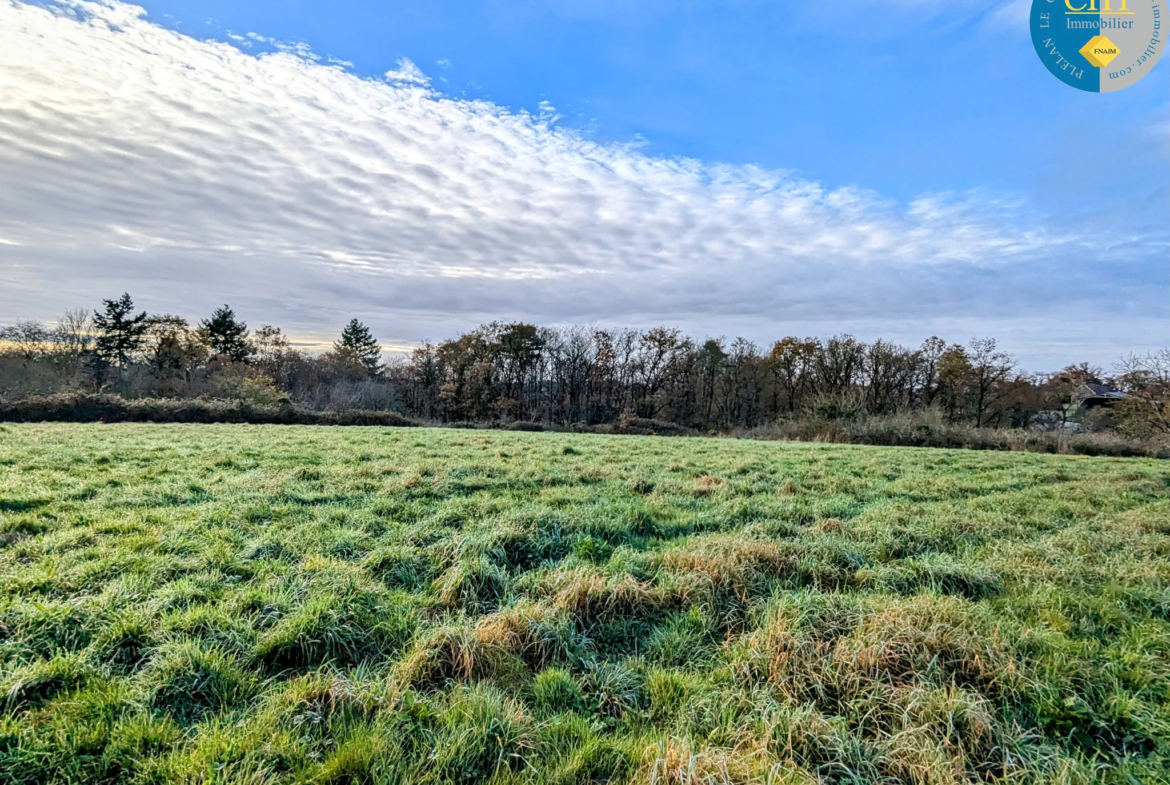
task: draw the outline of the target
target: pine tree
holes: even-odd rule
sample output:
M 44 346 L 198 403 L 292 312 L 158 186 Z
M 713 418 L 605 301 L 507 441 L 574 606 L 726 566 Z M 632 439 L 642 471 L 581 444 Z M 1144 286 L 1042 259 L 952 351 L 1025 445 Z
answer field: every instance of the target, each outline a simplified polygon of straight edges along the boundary
M 380 375 L 382 370 L 382 351 L 381 347 L 368 328 L 357 319 L 353 319 L 344 329 L 340 340 L 334 344 L 334 350 L 338 355 L 352 359 L 362 366 L 370 377 L 376 377 Z
M 238 320 L 232 309 L 226 304 L 214 311 L 210 319 L 201 321 L 200 325 L 203 338 L 211 348 L 214 354 L 227 357 L 233 362 L 247 363 L 255 351 L 250 341 L 246 323 Z
M 132 354 L 140 349 L 144 341 L 146 332 L 149 326 L 146 312 L 133 316 L 134 305 L 129 293 L 124 293 L 120 298 L 103 301 L 104 311 L 95 311 L 93 322 L 98 335 L 95 342 L 96 354 L 100 361 L 109 364 L 113 363 L 124 366 L 129 362 Z

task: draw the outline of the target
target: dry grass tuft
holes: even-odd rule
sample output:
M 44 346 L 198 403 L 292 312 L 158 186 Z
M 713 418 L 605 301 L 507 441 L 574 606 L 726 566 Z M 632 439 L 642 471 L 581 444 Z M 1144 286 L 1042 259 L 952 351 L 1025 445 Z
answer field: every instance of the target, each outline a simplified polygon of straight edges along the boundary
M 671 609 L 676 603 L 677 598 L 662 589 L 628 576 L 614 579 L 592 570 L 577 570 L 572 572 L 555 574 L 544 586 L 543 591 L 552 594 L 554 606 L 570 613 L 581 623 L 587 626 L 607 617 L 621 616 L 625 617 L 654 618 Z
M 835 711 L 855 697 L 875 688 L 881 692 L 918 687 L 970 687 L 995 695 L 1010 689 L 1019 673 L 1005 641 L 996 630 L 987 635 L 974 622 L 963 600 L 925 595 L 902 601 L 894 601 L 863 614 L 852 628 L 819 630 L 791 612 L 778 614 L 764 629 L 750 634 L 737 643 L 736 663 L 748 673 L 758 673 L 791 702 L 811 702 Z
M 633 781 L 653 785 L 811 785 L 815 780 L 795 767 L 770 760 L 763 748 L 744 750 L 725 749 L 697 743 L 689 739 L 671 738 L 646 747 L 642 764 Z
M 721 477 L 709 475 L 702 475 L 694 482 L 694 495 L 701 497 L 709 496 L 718 492 L 728 487 L 728 481 Z
M 844 530 L 844 526 L 840 520 L 833 518 L 827 518 L 816 521 L 811 527 L 814 532 L 824 534 L 841 534 Z
M 797 561 L 788 549 L 773 541 L 755 540 L 727 535 L 710 535 L 690 539 L 680 547 L 669 550 L 663 556 L 663 566 L 675 571 L 701 575 L 717 586 L 744 596 L 764 578 L 788 576 L 794 573 Z
M 533 603 L 522 603 L 483 617 L 476 623 L 475 636 L 484 647 L 496 648 L 519 657 L 536 670 L 540 670 L 556 660 L 567 656 L 579 646 L 571 620 L 562 610 Z
M 464 625 L 453 624 L 435 630 L 419 642 L 394 666 L 393 681 L 401 687 L 440 688 L 451 682 L 482 678 L 490 675 L 502 651 L 484 645 L 472 629 Z

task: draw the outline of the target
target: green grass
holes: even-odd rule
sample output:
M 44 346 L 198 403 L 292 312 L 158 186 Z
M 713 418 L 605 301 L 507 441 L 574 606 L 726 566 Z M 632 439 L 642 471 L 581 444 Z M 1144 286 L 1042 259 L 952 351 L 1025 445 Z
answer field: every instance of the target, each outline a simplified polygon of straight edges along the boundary
M 1170 465 L 1143 460 L 707 440 L 465 431 L 244 426 L 6 425 L 0 433 L 0 783 L 658 783 L 1168 783 L 1170 762 Z

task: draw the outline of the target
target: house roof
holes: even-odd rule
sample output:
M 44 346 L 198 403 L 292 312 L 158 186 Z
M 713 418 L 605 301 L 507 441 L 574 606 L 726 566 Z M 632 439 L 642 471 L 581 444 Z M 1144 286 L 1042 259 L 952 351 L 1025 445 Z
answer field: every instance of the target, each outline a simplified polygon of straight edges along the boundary
M 1109 403 L 1121 400 L 1127 397 L 1126 393 L 1108 385 L 1091 383 L 1081 385 L 1072 395 L 1072 402 L 1078 405 L 1084 405 L 1095 402 L 1100 404 Z

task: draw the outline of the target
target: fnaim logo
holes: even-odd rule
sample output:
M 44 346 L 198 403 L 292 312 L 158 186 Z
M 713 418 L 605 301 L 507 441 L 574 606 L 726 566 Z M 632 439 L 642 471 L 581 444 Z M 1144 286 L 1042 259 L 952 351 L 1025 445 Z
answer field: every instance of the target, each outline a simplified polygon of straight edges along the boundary
M 1166 38 L 1163 24 L 1166 0 L 1033 0 L 1030 26 L 1036 51 L 1049 71 L 1066 84 L 1089 92 L 1113 92 L 1132 85 L 1149 73 L 1160 58 Z

